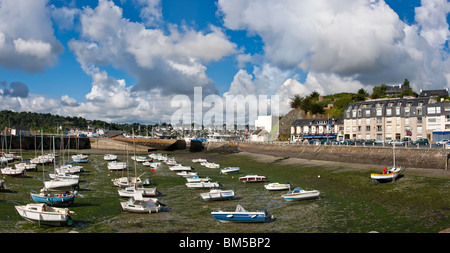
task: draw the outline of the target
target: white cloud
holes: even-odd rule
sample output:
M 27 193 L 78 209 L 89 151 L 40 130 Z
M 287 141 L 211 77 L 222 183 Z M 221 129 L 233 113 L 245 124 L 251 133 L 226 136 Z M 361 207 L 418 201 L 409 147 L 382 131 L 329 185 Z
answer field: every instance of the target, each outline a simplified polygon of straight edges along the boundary
M 31 72 L 40 72 L 44 71 L 45 67 L 52 66 L 57 62 L 58 56 L 65 50 L 60 42 L 55 38 L 53 30 L 52 24 L 47 6 L 48 0 L 42 0 L 29 1 L 25 0 L 3 0 L 0 5 L 0 66 L 9 69 L 16 69 Z
M 446 17 L 450 10 L 448 1 L 422 0 L 422 6 L 416 9 L 416 24 L 408 25 L 402 22 L 397 14 L 382 0 L 377 1 L 353 0 L 328 1 L 324 0 L 307 0 L 303 1 L 289 0 L 276 1 L 264 0 L 219 0 L 218 5 L 226 27 L 233 30 L 243 30 L 260 36 L 264 43 L 264 52 L 265 62 L 284 70 L 302 69 L 314 78 L 320 75 L 333 76 L 344 82 L 348 82 L 350 88 L 356 83 L 367 85 L 378 85 L 382 83 L 398 83 L 407 78 L 416 86 L 426 85 L 441 88 L 448 84 L 446 76 L 450 71 L 448 67 L 449 62 L 447 52 L 442 50 L 448 39 L 449 32 Z M 322 80 L 324 91 L 334 92 L 335 85 L 325 86 L 326 80 Z
M 43 41 L 29 40 L 24 40 L 21 38 L 19 38 L 13 41 L 13 42 L 16 53 L 33 56 L 37 58 L 43 59 L 49 56 L 51 52 L 51 47 L 50 43 L 42 42 Z

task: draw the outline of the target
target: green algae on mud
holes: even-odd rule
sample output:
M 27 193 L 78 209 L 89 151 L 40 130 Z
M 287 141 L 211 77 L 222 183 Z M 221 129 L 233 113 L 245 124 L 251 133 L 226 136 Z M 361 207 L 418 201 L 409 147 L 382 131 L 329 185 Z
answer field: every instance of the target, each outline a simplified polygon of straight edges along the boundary
M 36 172 L 28 172 L 25 178 L 5 178 L 8 190 L 0 193 L 0 232 L 9 232 L 58 233 L 62 232 L 105 233 L 118 232 L 125 233 L 366 233 L 372 231 L 388 233 L 435 233 L 450 227 L 449 215 L 450 203 L 448 197 L 450 192 L 449 177 L 426 177 L 405 172 L 403 177 L 393 183 L 375 184 L 371 181 L 368 171 L 336 166 L 314 166 L 288 162 L 283 158 L 275 158 L 263 161 L 244 154 L 221 154 L 205 152 L 195 153 L 183 150 L 166 153 L 183 164 L 192 166 L 202 177 L 209 177 L 214 181 L 219 181 L 224 189 L 233 189 L 237 195 L 233 200 L 223 201 L 203 201 L 199 194 L 208 189 L 190 189 L 185 186 L 186 180 L 163 165 L 154 172 L 141 164 L 137 164 L 138 174 L 152 179 L 161 193 L 157 198 L 166 205 L 159 213 L 149 214 L 135 214 L 122 211 L 119 202 L 124 200 L 118 196 L 116 188 L 110 180 L 123 176 L 123 172 L 109 172 L 103 159 L 103 154 L 92 152 L 88 163 L 83 164 L 85 171 L 81 174 L 80 191 L 83 196 L 76 199 L 74 205 L 70 209 L 76 212 L 73 227 L 39 227 L 20 218 L 13 205 L 31 203 L 30 190 L 37 191 L 42 187 L 42 167 Z M 274 192 L 265 190 L 262 183 L 247 184 L 240 182 L 237 178 L 251 174 L 255 174 L 267 176 L 270 182 L 291 183 L 293 187 L 301 187 L 305 189 L 318 189 L 321 193 L 321 198 L 314 200 L 287 202 L 280 197 L 283 192 Z M 265 209 L 276 218 L 273 222 L 261 224 L 220 224 L 210 215 L 210 211 L 223 210 L 234 210 L 238 204 L 249 210 L 258 210 Z M 219 169 L 211 169 L 192 162 L 193 158 L 203 158 L 219 163 L 221 167 L 236 166 L 242 168 L 238 174 L 221 174 Z M 134 175 L 134 166 L 130 158 L 130 173 Z M 127 161 L 126 156 L 119 154 L 120 161 Z M 25 153 L 24 158 L 31 158 L 33 153 Z M 53 166 L 45 166 L 46 171 L 52 170 Z

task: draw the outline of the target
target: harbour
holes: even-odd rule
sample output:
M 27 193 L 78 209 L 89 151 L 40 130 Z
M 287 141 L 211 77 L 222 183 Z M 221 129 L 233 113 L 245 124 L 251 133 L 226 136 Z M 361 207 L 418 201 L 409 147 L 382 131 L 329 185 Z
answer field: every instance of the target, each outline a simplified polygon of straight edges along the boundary
M 38 191 L 42 186 L 42 168 L 40 164 L 37 171 L 27 171 L 23 178 L 4 177 L 6 189 L 0 193 L 0 233 L 67 233 L 71 232 L 84 233 L 298 233 L 438 233 L 450 229 L 450 203 L 448 198 L 450 191 L 449 175 L 447 170 L 437 170 L 408 168 L 396 182 L 375 184 L 370 180 L 370 173 L 377 172 L 381 169 L 378 165 L 348 163 L 291 158 L 245 152 L 232 153 L 200 152 L 191 152 L 187 149 L 163 152 L 185 166 L 190 166 L 202 177 L 209 177 L 214 182 L 220 182 L 222 189 L 234 190 L 235 195 L 232 199 L 220 201 L 204 201 L 200 195 L 210 189 L 191 189 L 186 187 L 186 178 L 179 176 L 164 164 L 153 170 L 137 162 L 137 172 L 144 179 L 151 179 L 160 194 L 156 197 L 164 205 L 158 213 L 144 214 L 124 212 L 119 204 L 122 199 L 111 181 L 127 173 L 134 174 L 133 160 L 129 159 L 128 171 L 109 171 L 103 155 L 113 151 L 92 149 L 88 150 L 70 150 L 71 155 L 77 152 L 89 155 L 89 162 L 83 163 L 84 171 L 80 173 L 80 182 L 78 192 L 83 196 L 77 198 L 69 208 L 75 212 L 72 225 L 62 227 L 40 226 L 25 220 L 17 214 L 13 206 L 31 203 L 30 191 Z M 265 223 L 218 223 L 210 213 L 214 211 L 233 211 L 239 204 L 247 210 L 265 210 L 273 216 L 275 220 Z M 286 192 L 268 191 L 264 188 L 264 184 L 276 182 L 283 183 L 289 182 L 293 187 L 301 187 L 306 190 L 319 190 L 321 194 L 318 199 L 287 202 L 280 196 Z M 266 176 L 269 181 L 249 184 L 238 181 L 239 177 L 256 174 Z M 219 168 L 207 168 L 191 161 L 200 158 L 219 164 Z M 220 174 L 220 167 L 240 167 L 239 173 Z M 122 151 L 114 151 L 120 161 L 127 161 L 127 155 Z M 28 158 L 35 156 L 33 151 L 25 151 L 23 157 Z M 54 165 L 44 165 L 45 172 L 51 172 Z M 139 156 L 147 156 L 153 152 L 140 152 Z

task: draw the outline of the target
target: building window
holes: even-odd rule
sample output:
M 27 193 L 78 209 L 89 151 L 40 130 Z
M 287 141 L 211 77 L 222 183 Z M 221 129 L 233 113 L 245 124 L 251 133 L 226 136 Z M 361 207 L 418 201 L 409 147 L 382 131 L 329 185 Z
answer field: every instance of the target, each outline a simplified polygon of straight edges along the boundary
M 377 126 L 377 131 L 382 131 L 382 126 Z
M 382 108 L 377 108 L 376 115 L 377 116 L 382 116 Z
M 387 108 L 386 111 L 386 116 L 391 116 L 392 112 L 392 109 L 391 108 Z
M 370 131 L 370 126 L 366 126 L 366 131 Z

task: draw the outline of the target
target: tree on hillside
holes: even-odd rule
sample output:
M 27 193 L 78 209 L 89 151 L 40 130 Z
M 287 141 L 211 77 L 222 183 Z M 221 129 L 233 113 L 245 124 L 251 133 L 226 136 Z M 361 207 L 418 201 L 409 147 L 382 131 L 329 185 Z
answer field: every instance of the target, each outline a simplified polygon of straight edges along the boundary
M 382 85 L 373 87 L 373 91 L 371 97 L 372 99 L 381 98 L 386 96 L 386 92 L 387 86 L 386 84 L 380 84 Z
M 299 94 L 295 94 L 294 97 L 290 98 L 291 102 L 290 100 L 290 107 L 293 109 L 300 108 L 301 105 L 304 98 Z

